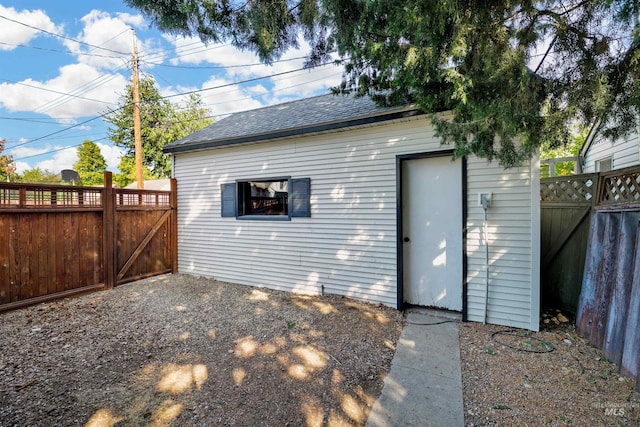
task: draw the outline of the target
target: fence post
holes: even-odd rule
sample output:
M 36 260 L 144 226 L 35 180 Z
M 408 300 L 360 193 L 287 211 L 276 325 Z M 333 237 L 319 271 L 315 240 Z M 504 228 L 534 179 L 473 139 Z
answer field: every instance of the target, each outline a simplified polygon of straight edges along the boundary
M 170 205 L 172 211 L 170 219 L 170 227 L 169 227 L 171 235 L 170 237 L 171 247 L 171 264 L 172 274 L 176 274 L 178 271 L 178 244 L 177 239 L 178 233 L 177 224 L 177 181 L 175 178 L 171 178 L 170 182 L 171 186 Z
M 115 264 L 116 260 L 115 253 L 115 207 L 112 182 L 112 173 L 107 170 L 104 174 L 103 207 L 103 240 L 105 287 L 109 289 L 113 288 L 115 284 L 115 272 L 116 268 Z

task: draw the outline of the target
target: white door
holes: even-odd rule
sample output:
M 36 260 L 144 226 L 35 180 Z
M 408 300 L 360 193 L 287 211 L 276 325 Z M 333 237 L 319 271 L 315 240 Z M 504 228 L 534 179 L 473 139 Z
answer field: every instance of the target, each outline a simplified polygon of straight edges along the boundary
M 402 196 L 403 294 L 404 302 L 415 305 L 441 308 L 458 311 L 462 311 L 462 278 L 463 272 L 462 257 L 463 253 L 462 242 L 462 163 L 459 159 L 452 163 L 450 156 L 406 160 L 402 162 Z

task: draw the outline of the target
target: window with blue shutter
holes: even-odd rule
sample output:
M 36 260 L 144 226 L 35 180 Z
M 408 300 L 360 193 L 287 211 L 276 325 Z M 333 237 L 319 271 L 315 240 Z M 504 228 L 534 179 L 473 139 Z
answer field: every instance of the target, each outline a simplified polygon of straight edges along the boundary
M 311 217 L 310 192 L 310 178 L 291 179 L 291 217 Z
M 236 217 L 236 183 L 227 183 L 225 184 L 221 184 L 221 217 Z
M 221 216 L 247 220 L 253 219 L 260 220 L 289 220 L 293 217 L 311 217 L 310 192 L 310 178 L 302 178 L 292 179 L 288 177 L 276 178 L 241 180 L 234 183 L 221 184 Z

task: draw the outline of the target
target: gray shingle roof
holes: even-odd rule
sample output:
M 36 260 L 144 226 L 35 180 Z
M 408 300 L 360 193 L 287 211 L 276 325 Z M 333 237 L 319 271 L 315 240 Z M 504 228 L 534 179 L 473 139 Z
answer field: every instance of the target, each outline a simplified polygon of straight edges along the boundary
M 420 114 L 416 107 L 380 107 L 368 97 L 357 98 L 353 96 L 327 94 L 252 110 L 234 113 L 191 135 L 166 145 L 163 150 L 170 153 L 259 141 L 338 129 Z

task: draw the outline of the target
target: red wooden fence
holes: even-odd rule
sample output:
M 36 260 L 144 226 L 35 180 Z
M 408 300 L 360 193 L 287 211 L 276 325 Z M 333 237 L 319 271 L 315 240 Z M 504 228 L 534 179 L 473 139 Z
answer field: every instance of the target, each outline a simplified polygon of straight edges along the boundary
M 0 312 L 53 299 L 90 291 L 105 289 L 145 277 L 177 271 L 177 210 L 176 181 L 171 179 L 171 191 L 112 189 L 112 176 L 108 171 L 105 175 L 105 186 L 101 188 L 34 184 L 0 183 Z

